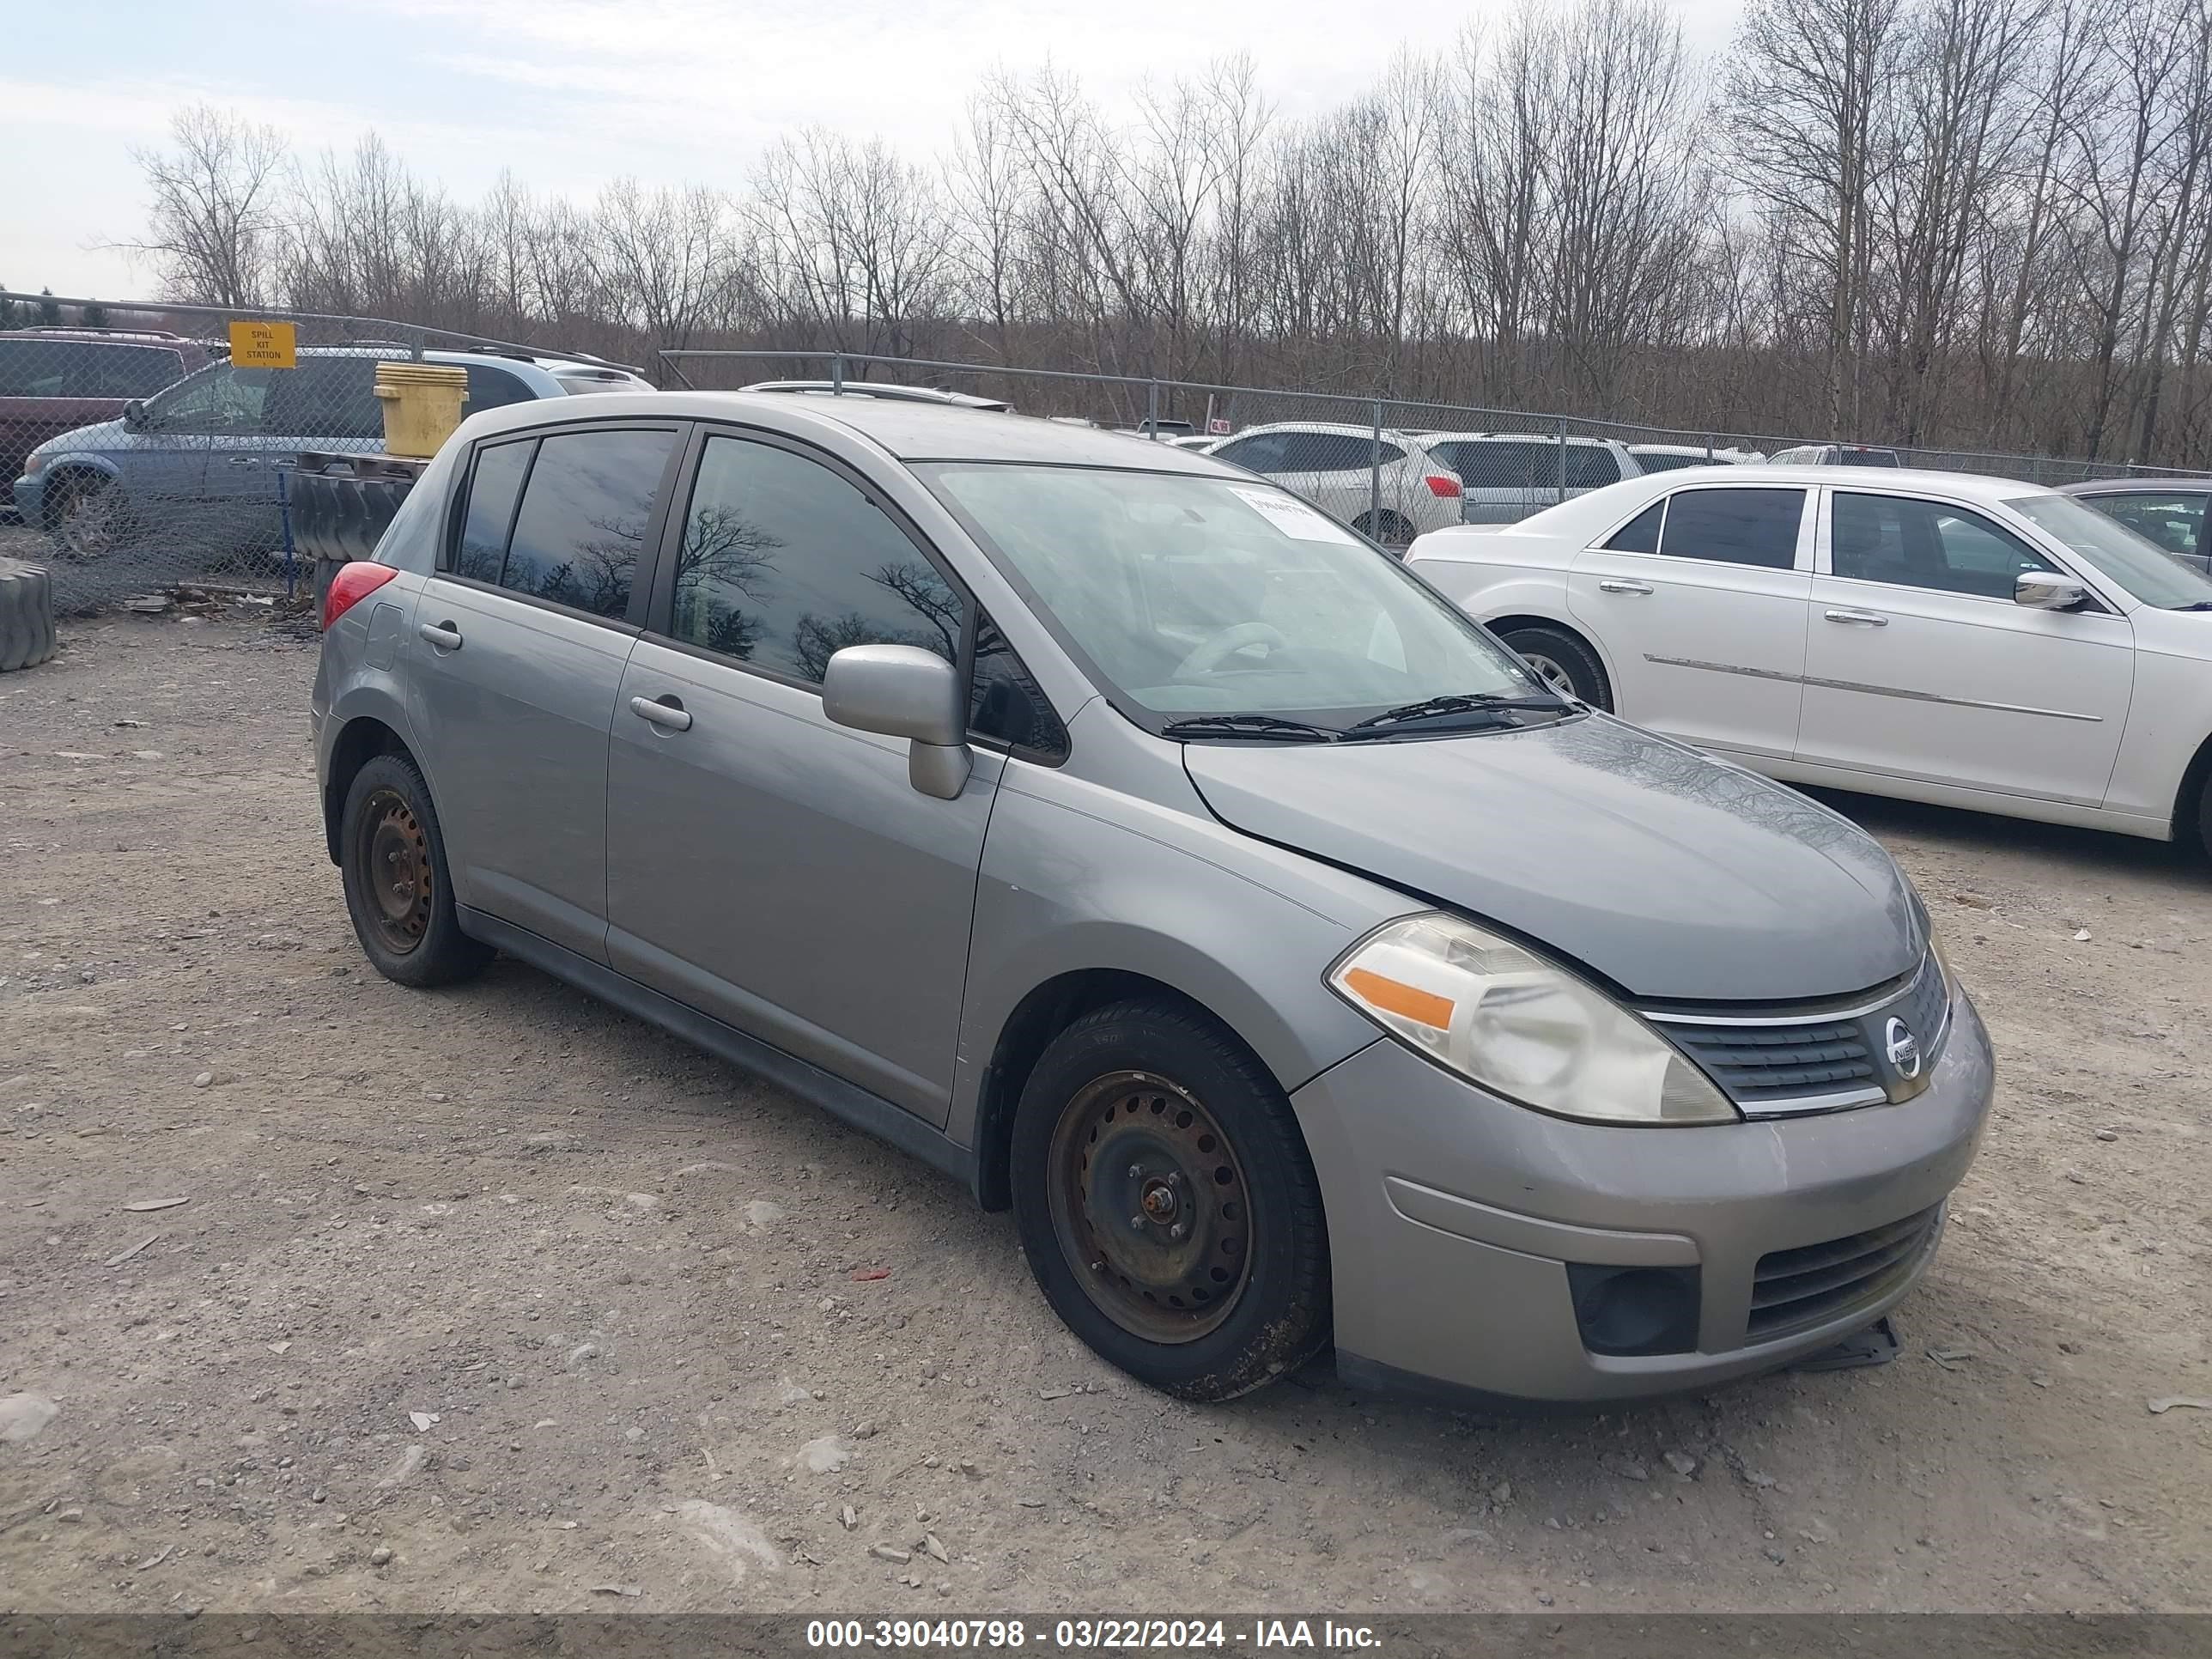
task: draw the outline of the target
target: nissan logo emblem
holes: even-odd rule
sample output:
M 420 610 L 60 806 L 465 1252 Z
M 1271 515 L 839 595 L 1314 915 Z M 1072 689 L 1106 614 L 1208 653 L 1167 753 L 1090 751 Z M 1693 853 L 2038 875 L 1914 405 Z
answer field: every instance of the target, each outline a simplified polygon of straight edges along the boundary
M 1921 1072 L 1923 1062 L 1921 1049 L 1915 1036 L 1900 1018 L 1892 1018 L 1887 1023 L 1885 1032 L 1885 1048 L 1888 1060 L 1899 1075 L 1908 1080 L 1917 1079 Z

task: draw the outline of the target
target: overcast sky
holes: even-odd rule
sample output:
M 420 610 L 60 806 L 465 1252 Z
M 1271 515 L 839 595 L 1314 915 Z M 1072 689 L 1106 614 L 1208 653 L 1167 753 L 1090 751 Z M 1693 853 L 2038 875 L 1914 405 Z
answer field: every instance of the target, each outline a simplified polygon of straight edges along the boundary
M 134 298 L 151 288 L 152 274 L 97 245 L 133 237 L 143 225 L 143 196 L 131 148 L 160 143 L 171 111 L 197 100 L 232 107 L 286 131 L 298 152 L 347 147 L 372 126 L 417 171 L 471 198 L 508 167 L 531 188 L 583 197 L 625 173 L 653 183 L 740 184 L 750 161 L 776 134 L 813 122 L 856 136 L 880 134 L 916 156 L 944 148 L 976 82 L 995 66 L 1030 69 L 1050 57 L 1111 109 L 1143 78 L 1164 79 L 1239 51 L 1253 56 L 1264 93 L 1284 115 L 1304 115 L 1355 94 L 1403 44 L 1442 48 L 1469 21 L 1500 17 L 1506 5 L 1409 0 L 1370 9 L 1328 0 L 187 0 L 131 4 L 94 3 L 20 9 L 7 27 L 0 83 L 0 285 L 100 298 Z M 1717 50 L 1734 27 L 1737 0 L 1670 0 L 1694 52 Z

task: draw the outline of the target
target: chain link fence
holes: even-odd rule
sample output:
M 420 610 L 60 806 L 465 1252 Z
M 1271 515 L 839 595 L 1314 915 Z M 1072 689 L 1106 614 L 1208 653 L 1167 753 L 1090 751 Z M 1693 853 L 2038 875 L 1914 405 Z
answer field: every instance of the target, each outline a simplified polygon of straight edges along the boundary
M 374 454 L 385 447 L 375 372 L 382 361 L 428 360 L 465 368 L 468 411 L 580 390 L 646 387 L 635 372 L 591 358 L 376 319 L 262 309 L 239 311 L 155 302 L 94 302 L 0 293 L 0 304 L 26 325 L 0 331 L 0 483 L 11 522 L 0 525 L 0 554 L 47 564 L 58 611 L 77 613 L 187 580 L 267 592 L 295 588 L 307 574 L 294 553 L 289 507 L 292 478 L 301 453 Z M 249 356 L 233 357 L 233 324 L 246 325 Z
M 589 356 L 372 318 L 138 302 L 99 302 L 0 293 L 0 311 L 21 325 L 0 330 L 0 485 L 13 482 L 10 522 L 0 523 L 0 554 L 47 563 L 59 610 L 77 612 L 189 580 L 271 592 L 303 580 L 289 510 L 301 454 L 375 454 L 384 448 L 376 366 L 391 359 L 431 361 L 465 369 L 468 412 L 540 397 L 647 386 L 636 371 Z M 1811 441 L 1743 432 L 1674 429 L 1526 410 L 1406 402 L 1353 390 L 1273 388 L 827 352 L 695 349 L 661 352 L 653 377 L 666 386 L 716 390 L 793 377 L 841 386 L 877 380 L 1002 399 L 1024 413 L 1126 432 L 1133 442 L 1223 443 L 1226 459 L 1291 482 L 1345 521 L 1392 545 L 1449 522 L 1510 522 L 1574 494 L 1656 467 L 1765 459 Z M 1863 453 L 1858 459 L 2017 477 L 2050 486 L 2147 469 L 2045 457 L 1912 449 Z M 233 357 L 234 324 L 246 325 L 245 354 Z
M 1224 458 L 1291 483 L 1346 521 L 1392 545 L 1449 522 L 1510 523 L 1573 495 L 1643 473 L 1684 466 L 1812 459 L 1814 448 L 1844 464 L 1960 471 L 2014 478 L 2050 487 L 2117 476 L 2175 476 L 2174 470 L 2041 456 L 1882 446 L 1716 428 L 1680 428 L 1475 405 L 1413 402 L 1356 392 L 1256 387 L 1121 375 L 834 353 L 695 349 L 661 352 L 663 385 L 726 390 L 778 379 L 807 379 L 834 387 L 885 382 L 1002 400 L 1024 413 L 1110 428 L 1157 441 L 1218 444 Z

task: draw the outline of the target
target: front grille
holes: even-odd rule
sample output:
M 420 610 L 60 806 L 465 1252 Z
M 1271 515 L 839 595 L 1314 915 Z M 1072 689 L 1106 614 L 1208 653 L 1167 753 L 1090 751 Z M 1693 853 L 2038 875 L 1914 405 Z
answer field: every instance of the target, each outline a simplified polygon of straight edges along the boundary
M 1940 1205 L 1878 1228 L 1826 1243 L 1773 1252 L 1762 1256 L 1756 1266 L 1747 1334 L 1748 1340 L 1764 1340 L 1826 1322 L 1858 1304 L 1873 1301 L 1893 1287 L 1911 1271 L 1940 1218 Z
M 1716 1079 L 1734 1100 L 1745 1106 L 1879 1086 L 1879 1077 L 1863 1031 L 1855 1021 L 1786 1026 L 1670 1026 L 1672 1039 Z
M 1759 1011 L 1732 1018 L 1717 1010 L 1652 1009 L 1647 1014 L 1675 1044 L 1707 1072 L 1747 1116 L 1757 1117 L 1836 1109 L 1908 1098 L 1923 1088 L 1948 1032 L 1948 990 L 1941 967 L 1931 952 L 1912 975 L 1854 1007 L 1838 1008 L 1835 1001 L 1805 1007 L 1802 1012 Z M 1917 1039 L 1922 1064 L 1909 1078 L 1884 1057 L 1892 1018 L 1899 1019 Z

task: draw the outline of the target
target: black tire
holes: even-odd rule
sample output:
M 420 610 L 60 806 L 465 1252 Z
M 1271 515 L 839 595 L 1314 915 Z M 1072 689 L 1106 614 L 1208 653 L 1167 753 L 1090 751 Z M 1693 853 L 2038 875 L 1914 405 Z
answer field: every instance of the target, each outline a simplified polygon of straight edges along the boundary
M 340 859 L 347 908 L 365 953 L 380 973 L 398 983 L 420 988 L 454 983 L 478 975 L 495 955 L 491 947 L 463 933 L 458 921 L 441 831 L 428 789 L 414 763 L 403 755 L 386 754 L 372 757 L 353 778 L 340 822 Z
M 1542 626 L 1522 626 L 1502 632 L 1499 636 L 1504 644 L 1534 666 L 1548 685 L 1568 693 L 1593 708 L 1610 713 L 1613 707 L 1610 685 L 1602 665 L 1592 649 L 1579 637 L 1562 629 Z
M 25 669 L 49 659 L 58 648 L 51 580 L 45 567 L 0 558 L 0 672 Z
M 1412 524 L 1397 513 L 1386 507 L 1377 515 L 1362 514 L 1352 521 L 1352 528 L 1384 546 L 1396 551 L 1401 551 L 1409 546 L 1415 537 Z
M 1319 1188 L 1287 1098 L 1255 1056 L 1210 1019 L 1171 1001 L 1131 1000 L 1094 1011 L 1073 1023 L 1048 1045 L 1025 1084 L 1012 1129 L 1012 1200 L 1022 1246 L 1040 1289 L 1069 1328 L 1109 1363 L 1153 1388 L 1195 1402 L 1232 1400 L 1296 1369 L 1326 1345 L 1330 1329 L 1329 1255 Z
M 2212 773 L 2209 773 L 2204 781 L 2199 800 L 2197 818 L 2198 837 L 2206 858 L 2212 859 Z
M 58 494 L 46 514 L 48 532 L 61 557 L 76 562 L 94 562 L 131 550 L 135 534 L 127 507 L 117 486 L 106 477 L 73 472 L 52 486 Z

